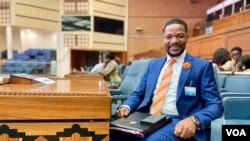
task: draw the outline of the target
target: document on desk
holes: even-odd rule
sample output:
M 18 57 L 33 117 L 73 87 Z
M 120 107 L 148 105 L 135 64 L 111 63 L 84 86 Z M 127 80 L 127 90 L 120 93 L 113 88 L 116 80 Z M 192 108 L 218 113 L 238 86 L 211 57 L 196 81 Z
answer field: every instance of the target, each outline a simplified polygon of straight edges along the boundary
M 152 115 L 148 113 L 134 112 L 127 117 L 125 118 L 120 118 L 115 120 L 110 123 L 110 129 L 128 133 L 135 135 L 135 136 L 143 138 L 145 135 L 153 131 L 158 129 L 166 124 L 172 120 L 167 116 L 165 115 Z
M 34 79 L 34 80 L 47 85 L 55 83 L 55 81 L 47 78 L 45 77 L 41 77 Z

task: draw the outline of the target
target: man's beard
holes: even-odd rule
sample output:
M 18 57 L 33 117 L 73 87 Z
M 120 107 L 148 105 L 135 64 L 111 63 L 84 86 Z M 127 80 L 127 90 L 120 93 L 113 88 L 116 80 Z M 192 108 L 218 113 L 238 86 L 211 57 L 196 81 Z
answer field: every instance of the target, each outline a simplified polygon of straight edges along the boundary
M 179 54 L 173 54 L 169 52 L 171 51 L 167 50 L 168 55 L 171 57 L 177 57 L 181 55 L 184 51 L 184 49 L 182 49 L 181 52 L 177 53 Z

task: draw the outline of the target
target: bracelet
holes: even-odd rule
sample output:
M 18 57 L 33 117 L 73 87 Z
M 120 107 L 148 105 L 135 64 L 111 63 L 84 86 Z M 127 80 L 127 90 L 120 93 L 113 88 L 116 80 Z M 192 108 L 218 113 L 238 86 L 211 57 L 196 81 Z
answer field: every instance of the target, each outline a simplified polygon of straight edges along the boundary
M 197 126 L 195 127 L 200 127 L 200 121 L 194 116 L 192 116 L 193 123 Z

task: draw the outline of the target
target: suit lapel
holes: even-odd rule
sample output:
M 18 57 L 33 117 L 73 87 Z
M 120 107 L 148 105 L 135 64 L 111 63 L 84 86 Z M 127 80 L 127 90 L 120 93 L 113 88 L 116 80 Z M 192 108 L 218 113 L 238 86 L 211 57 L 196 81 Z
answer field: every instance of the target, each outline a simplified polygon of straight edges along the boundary
M 149 69 L 153 72 L 149 74 L 153 74 L 150 76 L 150 80 L 152 80 L 150 86 L 149 91 L 152 97 L 156 84 L 158 79 L 154 79 L 157 78 L 158 78 L 160 74 L 161 70 L 164 65 L 166 60 L 167 60 L 167 57 L 164 57 L 159 60 L 154 62 L 156 64 L 152 64 L 153 68 Z
M 181 94 L 184 89 L 187 79 L 194 64 L 193 63 L 193 58 L 187 53 L 185 57 L 184 62 L 187 62 L 191 64 L 191 67 L 187 69 L 186 69 L 182 67 L 181 73 L 179 79 L 177 91 L 177 100 L 178 100 Z

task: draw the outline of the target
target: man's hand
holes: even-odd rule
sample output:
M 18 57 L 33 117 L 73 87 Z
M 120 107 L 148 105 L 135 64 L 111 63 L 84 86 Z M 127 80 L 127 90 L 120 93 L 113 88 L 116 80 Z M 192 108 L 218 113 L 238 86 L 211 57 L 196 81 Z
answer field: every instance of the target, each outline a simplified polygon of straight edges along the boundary
M 116 118 L 118 118 L 127 117 L 129 114 L 129 109 L 126 107 L 123 107 L 119 108 L 116 112 Z
M 176 124 L 175 128 L 175 132 L 174 132 L 177 137 L 183 138 L 185 139 L 193 137 L 195 134 L 196 129 L 196 125 L 193 121 L 192 117 L 189 117 L 184 119 L 180 121 L 178 121 L 180 122 Z

